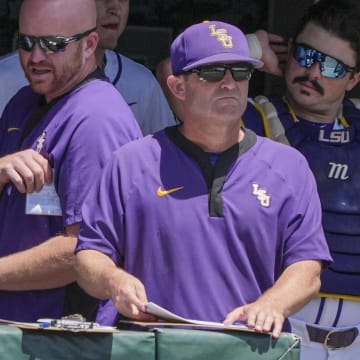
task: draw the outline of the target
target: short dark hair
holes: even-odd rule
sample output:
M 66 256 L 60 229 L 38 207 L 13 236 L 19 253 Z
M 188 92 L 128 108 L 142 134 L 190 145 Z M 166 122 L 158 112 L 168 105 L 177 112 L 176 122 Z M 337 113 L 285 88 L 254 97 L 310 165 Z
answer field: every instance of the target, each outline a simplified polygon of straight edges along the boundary
M 356 71 L 359 71 L 360 67 L 360 4 L 359 0 L 320 0 L 309 8 L 305 14 L 301 19 L 295 32 L 294 41 L 301 34 L 308 23 L 313 23 L 321 27 L 325 30 L 333 34 L 337 37 L 348 42 L 356 54 Z

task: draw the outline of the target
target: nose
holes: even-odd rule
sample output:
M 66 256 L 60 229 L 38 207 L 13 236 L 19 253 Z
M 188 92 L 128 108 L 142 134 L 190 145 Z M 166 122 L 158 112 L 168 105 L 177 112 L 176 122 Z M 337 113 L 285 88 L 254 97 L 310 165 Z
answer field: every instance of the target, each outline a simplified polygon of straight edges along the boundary
M 221 85 L 223 88 L 227 88 L 231 89 L 236 87 L 236 82 L 233 77 L 231 71 L 228 69 L 226 69 L 224 77 L 221 81 Z
M 113 15 L 119 16 L 121 12 L 121 1 L 123 0 L 111 0 L 107 1 L 107 12 Z
M 315 61 L 313 65 L 308 68 L 306 68 L 306 73 L 309 77 L 311 79 L 317 79 L 321 78 L 322 74 L 321 73 L 321 63 L 317 61 Z
M 46 54 L 45 53 L 40 47 L 38 43 L 37 42 L 31 50 L 30 53 L 30 58 L 32 62 L 37 63 L 41 62 L 42 61 L 46 58 Z

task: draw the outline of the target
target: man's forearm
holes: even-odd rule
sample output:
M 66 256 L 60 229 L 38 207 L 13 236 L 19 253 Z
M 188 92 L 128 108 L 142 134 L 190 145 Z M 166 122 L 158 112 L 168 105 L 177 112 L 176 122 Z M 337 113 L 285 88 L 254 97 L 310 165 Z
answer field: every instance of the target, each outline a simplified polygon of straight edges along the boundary
M 317 261 L 300 261 L 289 266 L 284 272 L 272 288 L 263 294 L 259 299 L 260 301 L 269 302 L 276 304 L 282 308 L 282 312 L 285 317 L 289 316 L 300 309 L 317 294 L 320 288 L 320 284 L 321 262 Z
M 111 298 L 111 291 L 113 275 L 121 271 L 109 257 L 95 250 L 83 250 L 76 254 L 75 261 L 75 266 L 77 273 L 77 281 L 84 290 L 94 297 L 101 299 L 107 299 Z
M 0 258 L 0 290 L 15 291 L 46 289 L 60 287 L 75 281 L 75 273 L 73 265 L 74 255 L 74 251 L 76 244 L 76 237 L 64 236 L 57 236 L 35 247 Z

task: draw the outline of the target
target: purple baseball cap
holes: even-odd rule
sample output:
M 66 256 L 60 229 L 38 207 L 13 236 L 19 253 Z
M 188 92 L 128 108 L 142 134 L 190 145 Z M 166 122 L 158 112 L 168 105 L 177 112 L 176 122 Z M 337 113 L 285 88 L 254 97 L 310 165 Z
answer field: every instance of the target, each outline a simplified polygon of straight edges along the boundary
M 223 22 L 215 21 L 204 21 L 204 22 L 190 26 L 175 38 L 171 46 L 171 58 L 173 74 L 177 75 L 181 73 L 206 64 L 233 62 L 246 62 L 251 64 L 256 68 L 263 67 L 263 62 L 257 59 L 250 57 L 249 49 L 246 38 L 242 31 L 238 28 L 232 25 Z

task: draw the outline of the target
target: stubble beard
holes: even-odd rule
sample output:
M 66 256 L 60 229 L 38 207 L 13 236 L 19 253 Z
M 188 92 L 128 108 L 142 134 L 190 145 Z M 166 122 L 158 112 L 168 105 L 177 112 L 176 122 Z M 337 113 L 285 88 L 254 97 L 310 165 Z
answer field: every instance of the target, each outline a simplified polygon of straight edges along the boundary
M 71 87 L 67 84 L 71 84 L 80 72 L 83 64 L 81 43 L 79 43 L 73 55 L 69 58 L 67 62 L 57 69 L 49 62 L 44 62 L 44 65 L 51 70 L 50 77 L 52 76 L 52 80 L 50 79 L 39 80 L 35 79 L 31 76 L 30 70 L 25 71 L 25 74 L 29 82 L 31 87 L 34 92 L 46 96 L 54 94 L 59 94 L 55 96 L 57 97 L 67 92 L 65 89 L 69 88 L 70 91 Z M 62 91 L 63 88 L 65 91 Z

